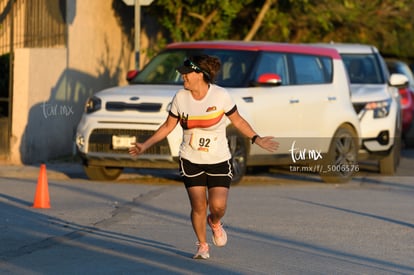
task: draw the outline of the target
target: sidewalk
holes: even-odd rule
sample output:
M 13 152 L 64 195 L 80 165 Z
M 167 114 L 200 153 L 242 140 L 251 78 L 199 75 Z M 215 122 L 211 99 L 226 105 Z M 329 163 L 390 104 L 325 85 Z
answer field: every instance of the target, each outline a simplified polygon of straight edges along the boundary
M 83 170 L 83 168 L 80 162 L 58 162 L 54 163 L 46 163 L 47 173 L 48 179 L 64 180 L 72 178 L 82 178 L 86 179 L 86 176 Z M 7 178 L 29 178 L 33 179 L 38 177 L 40 169 L 40 164 L 35 165 L 16 165 L 0 164 L 0 177 Z
M 125 168 L 120 176 L 116 181 L 140 180 L 140 182 L 153 183 L 154 179 L 158 182 L 181 182 L 179 176 L 178 169 L 165 169 Z M 46 164 L 46 168 L 48 180 L 70 180 L 72 179 L 89 180 L 85 172 L 81 161 L 68 161 L 54 161 Z M 38 179 L 41 164 L 25 165 L 13 165 L 0 163 L 0 178 L 32 179 Z

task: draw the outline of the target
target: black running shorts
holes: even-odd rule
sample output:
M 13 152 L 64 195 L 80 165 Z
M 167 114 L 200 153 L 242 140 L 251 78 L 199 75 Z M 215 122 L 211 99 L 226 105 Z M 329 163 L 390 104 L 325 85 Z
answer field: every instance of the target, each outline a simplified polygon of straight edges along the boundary
M 216 187 L 225 187 L 229 188 L 230 186 L 233 174 L 232 168 L 230 160 L 224 162 L 213 164 L 196 164 L 182 158 L 180 158 L 179 168 L 180 174 L 183 178 L 184 183 L 186 188 L 194 186 L 205 186 L 209 188 Z

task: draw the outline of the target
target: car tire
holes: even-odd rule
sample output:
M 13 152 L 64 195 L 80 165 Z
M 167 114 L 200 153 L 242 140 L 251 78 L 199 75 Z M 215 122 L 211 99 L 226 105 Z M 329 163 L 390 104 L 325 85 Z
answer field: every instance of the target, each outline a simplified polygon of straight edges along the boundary
M 239 183 L 242 179 L 246 172 L 247 167 L 246 163 L 247 157 L 247 150 L 245 140 L 242 136 L 234 131 L 230 131 L 227 136 L 230 151 L 232 156 L 231 161 L 233 170 L 232 185 Z
M 88 178 L 92 180 L 103 181 L 109 181 L 116 180 L 121 174 L 123 170 L 123 168 L 118 167 L 114 167 L 94 166 L 90 166 L 84 165 L 84 170 Z
M 342 125 L 335 133 L 330 145 L 328 153 L 324 155 L 322 162 L 322 171 L 320 175 L 323 181 L 327 183 L 343 183 L 348 182 L 359 169 L 357 161 L 358 157 L 358 144 L 356 134 L 352 127 L 347 125 Z
M 399 161 L 399 153 L 401 149 L 399 144 L 401 144 L 400 141 L 396 141 L 388 156 L 385 157 L 379 160 L 379 171 L 381 175 L 394 175 L 397 169 Z
M 391 150 L 389 155 L 379 160 L 379 171 L 381 175 L 394 175 L 397 167 L 396 150 L 394 147 Z
M 401 153 L 401 130 L 396 130 L 396 132 L 394 136 L 394 143 L 392 148 L 390 152 L 386 157 L 379 160 L 379 171 L 381 175 L 394 175 L 396 171 L 400 161 Z

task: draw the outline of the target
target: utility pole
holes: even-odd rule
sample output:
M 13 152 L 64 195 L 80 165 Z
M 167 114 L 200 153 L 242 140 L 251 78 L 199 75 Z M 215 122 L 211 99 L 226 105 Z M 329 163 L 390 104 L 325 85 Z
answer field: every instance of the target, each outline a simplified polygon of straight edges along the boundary
M 150 5 L 153 1 L 154 0 L 123 0 L 123 1 L 126 5 L 130 6 L 134 5 L 135 7 L 135 14 L 134 18 L 135 24 L 135 34 L 134 32 L 135 40 L 134 44 L 135 52 L 135 65 L 136 69 L 140 69 L 140 46 L 141 40 L 140 42 L 141 24 L 141 6 L 146 6 Z

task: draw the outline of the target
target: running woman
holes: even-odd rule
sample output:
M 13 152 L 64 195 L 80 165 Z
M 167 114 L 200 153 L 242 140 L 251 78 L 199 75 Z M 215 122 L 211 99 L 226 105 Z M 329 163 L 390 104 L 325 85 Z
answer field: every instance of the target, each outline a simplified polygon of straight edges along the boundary
M 191 207 L 191 221 L 197 240 L 197 251 L 193 258 L 198 259 L 208 259 L 210 255 L 206 235 L 208 224 L 212 231 L 213 244 L 220 247 L 225 246 L 227 242 L 227 235 L 221 222 L 226 210 L 228 195 L 232 177 L 231 155 L 226 136 L 226 118 L 230 119 L 231 123 L 243 134 L 251 139 L 251 142 L 271 152 L 278 149 L 279 144 L 272 136 L 260 137 L 239 113 L 236 106 L 227 90 L 214 84 L 214 80 L 221 67 L 220 59 L 206 55 L 198 55 L 187 58 L 177 70 L 182 75 L 184 89 L 179 90 L 173 98 L 171 109 L 166 120 L 151 137 L 142 143 L 135 143 L 128 151 L 133 156 L 137 156 L 153 145 L 166 137 L 179 123 L 183 129 L 183 137 L 179 154 L 179 168 L 189 199 Z

